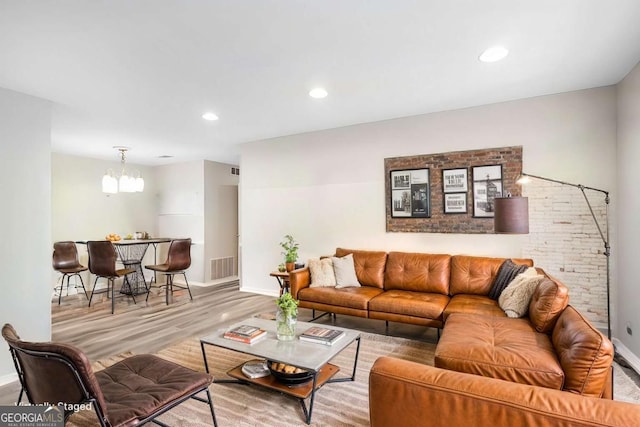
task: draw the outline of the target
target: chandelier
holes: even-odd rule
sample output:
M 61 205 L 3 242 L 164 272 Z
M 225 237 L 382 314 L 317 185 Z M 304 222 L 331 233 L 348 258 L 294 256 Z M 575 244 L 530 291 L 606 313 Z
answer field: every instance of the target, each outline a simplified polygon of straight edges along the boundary
M 112 169 L 108 169 L 102 179 L 102 192 L 113 194 L 120 192 L 142 192 L 144 188 L 144 181 L 139 171 L 136 171 L 137 176 L 129 176 L 126 171 L 125 167 L 127 147 L 114 146 L 120 152 L 121 162 L 121 172 L 119 177 L 116 177 Z

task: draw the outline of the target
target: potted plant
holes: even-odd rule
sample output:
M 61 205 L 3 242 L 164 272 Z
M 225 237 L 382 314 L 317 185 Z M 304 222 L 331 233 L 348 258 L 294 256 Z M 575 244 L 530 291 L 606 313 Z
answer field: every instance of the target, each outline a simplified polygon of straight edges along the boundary
M 285 341 L 289 341 L 295 339 L 295 328 L 297 321 L 297 311 L 298 303 L 289 292 L 285 292 L 278 298 L 276 300 L 277 309 L 276 314 L 276 328 L 278 340 Z
M 285 235 L 283 240 L 279 245 L 285 250 L 281 253 L 283 254 L 285 259 L 286 271 L 288 272 L 292 271 L 295 267 L 295 263 L 298 258 L 298 251 L 299 245 L 294 239 L 291 235 Z

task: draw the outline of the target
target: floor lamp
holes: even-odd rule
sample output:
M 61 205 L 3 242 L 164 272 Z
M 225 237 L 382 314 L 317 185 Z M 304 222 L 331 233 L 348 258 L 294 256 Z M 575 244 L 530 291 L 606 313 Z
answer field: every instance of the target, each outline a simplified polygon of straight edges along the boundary
M 522 173 L 517 182 L 519 184 L 526 184 L 528 177 L 578 188 L 583 195 L 604 245 L 604 254 L 606 257 L 606 280 L 607 302 L 607 337 L 611 340 L 610 299 L 610 255 L 609 232 L 609 205 L 610 201 L 609 192 L 601 189 L 566 182 L 554 179 L 523 173 Z M 496 233 L 519 234 L 528 233 L 528 205 L 527 198 L 521 197 L 504 197 L 495 199 L 494 228 Z M 604 232 L 593 210 L 590 202 L 584 190 L 591 190 L 605 194 L 605 203 L 606 207 L 605 218 L 606 223 Z

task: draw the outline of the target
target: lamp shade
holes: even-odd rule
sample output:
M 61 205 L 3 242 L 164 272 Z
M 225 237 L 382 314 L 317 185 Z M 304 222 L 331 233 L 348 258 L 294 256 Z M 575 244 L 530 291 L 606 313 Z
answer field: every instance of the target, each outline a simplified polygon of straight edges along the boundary
M 494 231 L 498 234 L 529 234 L 528 207 L 528 198 L 524 197 L 504 197 L 502 198 L 495 198 L 494 203 Z

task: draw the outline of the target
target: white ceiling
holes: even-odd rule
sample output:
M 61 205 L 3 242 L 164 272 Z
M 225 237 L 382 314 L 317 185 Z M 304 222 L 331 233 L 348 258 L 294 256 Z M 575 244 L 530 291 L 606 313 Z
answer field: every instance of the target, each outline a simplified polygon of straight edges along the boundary
M 129 162 L 152 165 L 201 159 L 237 163 L 238 143 L 329 128 L 613 84 L 618 82 L 640 61 L 640 0 L 173 0 L 64 0 L 48 1 L 0 0 L 0 86 L 53 101 L 52 139 L 53 151 L 118 161 L 115 145 L 130 146 Z M 504 61 L 486 64 L 476 60 L 484 49 L 500 43 L 511 51 Z M 322 100 L 311 99 L 307 92 L 316 85 L 326 87 L 330 96 Z M 206 111 L 214 111 L 221 119 L 208 123 L 200 117 Z M 160 155 L 173 155 L 172 159 L 159 159 Z

